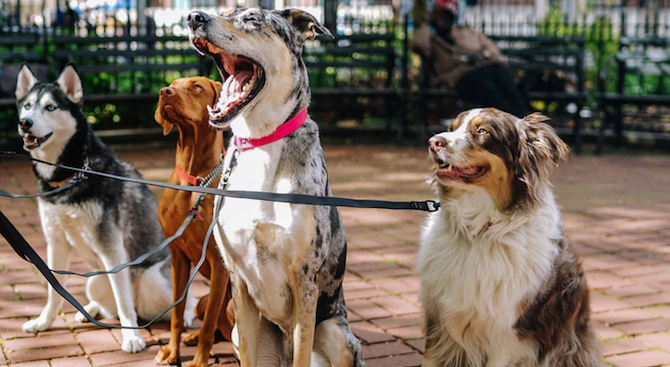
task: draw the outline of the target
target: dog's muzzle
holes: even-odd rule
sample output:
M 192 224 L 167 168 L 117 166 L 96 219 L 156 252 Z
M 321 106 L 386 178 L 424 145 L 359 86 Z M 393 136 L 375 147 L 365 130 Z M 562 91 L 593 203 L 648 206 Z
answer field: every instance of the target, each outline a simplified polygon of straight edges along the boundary
M 192 11 L 187 17 L 187 23 L 189 27 L 193 30 L 194 30 L 200 27 L 211 20 L 211 17 L 207 14 L 203 12 L 199 11 Z

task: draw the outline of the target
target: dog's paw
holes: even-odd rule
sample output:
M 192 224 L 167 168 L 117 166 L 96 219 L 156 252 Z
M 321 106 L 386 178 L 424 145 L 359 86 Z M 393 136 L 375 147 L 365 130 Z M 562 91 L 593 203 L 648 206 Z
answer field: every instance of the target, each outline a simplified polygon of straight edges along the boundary
M 195 346 L 199 343 L 198 342 L 200 331 L 198 330 L 187 334 L 183 339 L 184 344 L 188 346 Z
M 100 312 L 100 308 L 97 302 L 90 302 L 88 305 L 84 306 L 85 311 L 91 316 L 91 317 L 96 318 Z M 82 313 L 78 311 L 75 315 L 74 319 L 77 324 L 90 321 L 82 314 Z
M 30 320 L 24 323 L 22 327 L 22 331 L 29 333 L 34 333 L 47 330 L 51 326 L 52 322 L 41 316 L 36 319 Z
M 124 336 L 122 346 L 122 351 L 129 353 L 136 353 L 142 351 L 146 346 L 146 344 L 142 337 L 138 335 L 133 335 L 131 336 Z
M 154 359 L 155 363 L 158 364 L 165 365 L 163 364 L 178 365 L 179 363 L 179 351 L 168 346 L 158 351 L 158 352 Z

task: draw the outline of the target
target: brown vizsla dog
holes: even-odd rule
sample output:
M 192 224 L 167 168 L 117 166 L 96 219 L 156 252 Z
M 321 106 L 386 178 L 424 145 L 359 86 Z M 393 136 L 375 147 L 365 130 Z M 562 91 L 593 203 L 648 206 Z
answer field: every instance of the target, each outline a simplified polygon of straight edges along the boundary
M 219 164 L 224 143 L 222 133 L 210 128 L 207 105 L 214 105 L 218 99 L 222 84 L 203 77 L 177 79 L 169 87 L 161 88 L 159 104 L 155 114 L 156 121 L 163 126 L 163 132 L 166 136 L 176 124 L 180 134 L 176 152 L 176 166 L 169 179 L 169 184 L 194 185 L 198 177 L 205 177 Z M 206 367 L 217 328 L 223 337 L 229 340 L 234 322 L 229 277 L 211 237 L 206 256 L 206 261 L 200 269 L 200 273 L 211 281 L 210 294 L 201 299 L 196 310 L 196 315 L 203 320 L 201 330 L 187 335 L 183 341 L 188 345 L 198 345 L 191 366 Z M 191 264 L 196 264 L 201 255 L 203 241 L 212 218 L 213 196 L 207 196 L 200 206 L 200 214 L 203 220 L 195 218 L 181 236 L 170 243 L 174 300 L 182 294 L 191 270 Z M 159 219 L 166 236 L 174 235 L 198 197 L 197 193 L 165 189 L 159 203 Z M 184 329 L 183 317 L 185 306 L 184 301 L 171 310 L 171 336 L 168 346 L 160 350 L 155 358 L 158 363 L 179 364 L 180 356 L 179 349 L 181 333 Z M 219 178 L 216 178 L 212 186 L 217 187 Z

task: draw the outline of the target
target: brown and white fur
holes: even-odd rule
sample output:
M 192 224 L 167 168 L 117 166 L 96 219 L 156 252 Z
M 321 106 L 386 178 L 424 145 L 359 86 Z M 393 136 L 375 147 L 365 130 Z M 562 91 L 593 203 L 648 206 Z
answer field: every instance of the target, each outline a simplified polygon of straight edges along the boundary
M 425 319 L 426 347 L 422 367 L 458 367 L 588 367 L 600 365 L 598 346 L 590 321 L 588 290 L 580 261 L 564 234 L 560 213 L 552 192 L 549 177 L 554 167 L 568 156 L 568 147 L 538 113 L 522 119 L 492 108 L 464 111 L 452 123 L 451 130 L 430 138 L 430 155 L 435 164 L 433 182 L 440 196 L 441 210 L 430 215 L 422 236 L 418 267 L 422 279 L 420 295 Z
M 301 205 L 228 198 L 222 202 L 215 238 L 231 278 L 236 321 L 238 352 L 242 367 L 259 366 L 363 366 L 360 344 L 349 328 L 342 286 L 346 257 L 346 239 L 338 209 L 334 207 Z M 296 9 L 273 11 L 257 9 L 238 9 L 217 17 L 198 12 L 189 14 L 190 39 L 197 50 L 213 58 L 224 80 L 221 97 L 210 115 L 210 123 L 218 128 L 231 127 L 233 134 L 241 138 L 259 138 L 269 134 L 309 105 L 310 95 L 305 66 L 302 57 L 302 42 L 319 34 L 330 34 L 312 15 Z M 253 149 L 240 152 L 227 189 L 327 196 L 331 195 L 316 123 L 309 118 L 299 128 L 283 139 Z M 226 155 L 226 166 L 230 163 L 237 149 L 230 145 Z

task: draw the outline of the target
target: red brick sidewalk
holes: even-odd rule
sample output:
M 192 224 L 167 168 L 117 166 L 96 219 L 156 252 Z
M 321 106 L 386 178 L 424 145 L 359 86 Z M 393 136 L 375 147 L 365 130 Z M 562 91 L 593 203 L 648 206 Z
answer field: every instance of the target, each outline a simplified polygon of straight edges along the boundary
M 567 231 L 582 255 L 592 293 L 593 317 L 607 366 L 632 367 L 670 365 L 670 201 L 670 157 L 574 157 L 553 176 Z M 364 344 L 364 355 L 368 366 L 416 366 L 420 364 L 422 350 L 420 309 L 418 302 L 419 278 L 413 272 L 418 246 L 417 241 L 424 213 L 352 209 L 341 209 L 350 245 L 345 286 L 351 327 Z M 35 335 L 22 333 L 21 323 L 40 312 L 45 302 L 45 283 L 30 265 L 17 257 L 2 239 L 0 245 L 0 334 L 3 351 L 0 355 L 0 365 L 25 366 L 152 366 L 155 353 L 168 339 L 167 325 L 157 325 L 143 332 L 149 348 L 141 353 L 132 355 L 121 352 L 118 332 L 87 325 L 72 327 L 74 309 L 68 305 L 52 330 Z M 327 147 L 326 152 L 333 192 L 341 196 L 401 200 L 430 198 L 432 194 L 425 182 L 429 167 L 425 150 L 382 147 Z M 35 200 L 27 199 L 12 201 L 1 199 L 0 208 L 43 256 L 45 251 Z M 135 164 L 148 179 L 166 180 L 173 163 L 173 152 L 121 153 L 122 158 Z M 26 162 L 0 161 L 0 188 L 20 193 L 36 192 L 35 179 Z M 211 364 L 234 364 L 229 343 L 218 343 L 212 350 Z M 84 303 L 84 279 L 70 278 L 67 288 Z M 207 292 L 206 282 L 202 278 L 193 287 L 197 296 Z M 184 361 L 189 360 L 195 351 L 192 347 L 182 347 Z M 73 270 L 84 271 L 88 268 L 79 260 L 74 262 Z

